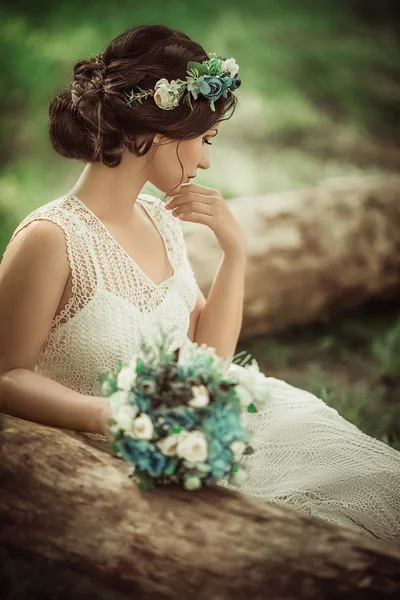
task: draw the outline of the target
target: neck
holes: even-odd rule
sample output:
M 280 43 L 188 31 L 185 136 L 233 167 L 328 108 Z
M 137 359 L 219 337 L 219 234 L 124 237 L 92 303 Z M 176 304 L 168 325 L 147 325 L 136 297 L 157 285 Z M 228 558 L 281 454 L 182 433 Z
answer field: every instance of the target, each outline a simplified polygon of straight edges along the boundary
M 88 163 L 76 183 L 70 191 L 89 207 L 101 220 L 123 224 L 131 222 L 134 218 L 134 209 L 137 197 L 147 180 L 147 169 L 143 167 L 142 159 L 138 158 L 136 167 L 131 158 L 127 160 L 124 152 L 120 165 L 114 168 L 107 167 L 102 163 Z

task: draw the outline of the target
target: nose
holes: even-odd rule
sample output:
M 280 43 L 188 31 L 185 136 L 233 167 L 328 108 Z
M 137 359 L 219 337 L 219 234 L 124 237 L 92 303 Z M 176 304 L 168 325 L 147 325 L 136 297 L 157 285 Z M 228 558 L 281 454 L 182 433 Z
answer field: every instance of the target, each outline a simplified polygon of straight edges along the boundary
M 198 168 L 205 170 L 207 170 L 210 168 L 211 164 L 211 162 L 207 150 L 206 153 L 203 153 L 202 158 L 198 166 Z

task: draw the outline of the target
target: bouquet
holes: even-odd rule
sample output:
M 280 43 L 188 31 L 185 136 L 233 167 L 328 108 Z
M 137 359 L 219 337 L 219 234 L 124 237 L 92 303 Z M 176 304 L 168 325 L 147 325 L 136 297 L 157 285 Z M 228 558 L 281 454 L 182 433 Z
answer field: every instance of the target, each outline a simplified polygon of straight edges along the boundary
M 250 433 L 244 426 L 243 412 L 256 412 L 265 401 L 266 386 L 251 385 L 261 374 L 254 358 L 251 367 L 239 369 L 239 377 L 226 373 L 230 362 L 217 356 L 214 348 L 194 343 L 185 355 L 179 349 L 168 353 L 168 338 L 163 332 L 156 350 L 144 344 L 128 364 L 119 361 L 116 373 L 101 373 L 100 378 L 103 394 L 108 397 L 112 417 L 109 422 L 109 428 L 115 438 L 110 443 L 111 451 L 131 464 L 129 477 L 144 491 L 151 490 L 154 486 L 171 483 L 180 485 L 190 491 L 214 484 L 222 477 L 227 476 L 231 484 L 240 486 L 248 475 L 247 468 L 238 464 L 243 455 L 252 454 L 254 450 L 250 444 Z M 234 360 L 238 359 L 242 353 L 238 353 Z

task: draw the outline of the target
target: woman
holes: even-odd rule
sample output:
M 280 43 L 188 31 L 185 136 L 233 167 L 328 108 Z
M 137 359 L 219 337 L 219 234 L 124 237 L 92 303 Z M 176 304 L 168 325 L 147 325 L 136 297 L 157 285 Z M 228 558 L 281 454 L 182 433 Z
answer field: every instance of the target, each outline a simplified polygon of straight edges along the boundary
M 86 162 L 84 171 L 69 193 L 33 211 L 16 229 L 4 255 L 0 271 L 1 386 L 0 395 L 2 411 L 45 424 L 76 430 L 106 440 L 109 409 L 100 389 L 99 373 L 114 370 L 119 359 L 128 362 L 144 338 L 151 345 L 157 340 L 161 325 L 172 332 L 171 347 L 188 348 L 193 341 L 213 346 L 221 357 L 233 357 L 242 319 L 245 248 L 244 234 L 218 190 L 187 182 L 201 169 L 210 168 L 208 147 L 228 112 L 236 106 L 235 90 L 241 85 L 235 59 L 214 59 L 183 33 L 158 25 L 134 27 L 116 38 L 96 57 L 76 62 L 71 88 L 55 96 L 50 105 L 50 138 L 57 153 Z M 251 472 L 240 491 L 279 503 L 380 539 L 400 540 L 400 453 L 381 442 L 367 436 L 316 397 L 281 380 L 260 375 L 270 398 L 264 411 L 246 414 L 255 453 L 242 458 Z M 188 261 L 179 219 L 201 223 L 212 229 L 224 254 L 206 301 L 199 289 Z M 172 199 L 168 205 L 140 191 L 148 180 Z M 231 364 L 231 373 L 242 368 Z M 231 487 L 225 478 L 218 484 Z

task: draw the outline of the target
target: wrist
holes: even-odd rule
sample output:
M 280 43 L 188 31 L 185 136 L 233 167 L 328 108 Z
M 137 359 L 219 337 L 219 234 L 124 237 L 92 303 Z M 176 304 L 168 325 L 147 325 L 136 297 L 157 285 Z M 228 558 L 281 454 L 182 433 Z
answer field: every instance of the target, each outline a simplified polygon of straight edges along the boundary
M 245 266 L 247 262 L 247 256 L 246 252 L 243 248 L 237 247 L 231 247 L 233 248 L 224 249 L 223 252 L 224 259 L 232 262 L 236 265 L 237 264 L 241 264 Z
M 88 431 L 92 433 L 99 433 L 104 435 L 105 426 L 105 422 L 108 414 L 110 414 L 109 402 L 107 397 L 98 397 L 88 396 L 89 401 L 93 404 L 93 408 L 92 417 L 90 422 Z

